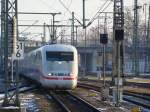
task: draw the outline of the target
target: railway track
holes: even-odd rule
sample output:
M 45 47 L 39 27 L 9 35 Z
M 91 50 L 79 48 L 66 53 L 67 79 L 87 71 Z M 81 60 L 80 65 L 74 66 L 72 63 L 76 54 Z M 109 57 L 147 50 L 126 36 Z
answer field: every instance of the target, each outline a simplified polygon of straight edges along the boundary
M 37 89 L 38 88 L 34 85 L 23 85 L 19 87 L 19 93 L 25 93 L 23 92 L 33 91 Z M 9 94 L 13 94 L 14 93 L 16 88 L 15 87 L 8 90 L 9 92 Z M 1 92 L 0 95 L 0 100 L 3 100 L 4 98 L 4 92 Z
M 145 88 L 150 88 L 150 83 L 143 83 L 137 82 L 139 83 L 135 82 L 125 82 L 125 84 L 123 85 L 128 86 L 138 87 Z M 91 82 L 102 83 L 102 80 L 88 79 L 81 79 L 78 81 L 84 81 L 87 82 L 85 81 Z M 111 81 L 106 81 L 106 83 L 108 86 L 111 85 Z
M 84 100 L 80 98 L 79 97 L 72 94 L 71 92 L 67 91 L 51 91 L 50 93 L 49 91 L 48 98 L 51 99 L 51 96 L 55 101 L 61 108 L 63 112 L 102 112 L 95 107 Z
M 124 102 L 125 101 L 127 101 L 134 104 L 144 108 L 150 109 L 150 104 L 149 106 L 150 102 L 150 95 L 145 94 L 147 95 L 143 95 L 131 92 L 125 91 L 123 93 L 124 96 L 123 97 Z M 102 88 L 94 85 L 82 83 L 78 83 L 78 87 L 89 89 L 99 92 L 100 92 L 101 89 Z

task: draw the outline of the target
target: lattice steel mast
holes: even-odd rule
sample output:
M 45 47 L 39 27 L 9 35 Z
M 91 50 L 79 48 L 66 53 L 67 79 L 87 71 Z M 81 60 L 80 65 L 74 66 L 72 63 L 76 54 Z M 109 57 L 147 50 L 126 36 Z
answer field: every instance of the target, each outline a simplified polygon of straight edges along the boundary
M 0 53 L 1 59 L 1 72 L 4 71 L 4 63 L 3 59 L 4 53 L 4 44 L 5 30 L 6 23 L 5 19 L 6 21 L 5 17 L 6 19 L 6 14 L 4 13 L 6 8 L 5 3 L 6 5 L 5 1 L 6 2 L 5 0 L 1 0 L 1 41 L 0 39 L 1 43 L 1 47 L 0 45 L 1 49 L 1 55 Z
M 17 12 L 17 0 L 3 0 L 1 1 L 2 13 L 5 16 L 1 16 L 2 24 L 1 23 L 2 27 L 1 25 L 2 28 L 1 33 L 4 40 L 4 70 L 5 74 L 4 72 L 5 82 L 5 95 L 4 99 L 3 106 L 15 105 L 17 106 L 19 105 L 18 90 L 18 75 L 16 75 L 16 80 L 13 82 L 10 81 L 10 75 L 8 71 L 9 70 L 8 65 L 8 56 L 12 56 L 13 48 L 13 43 L 14 45 L 13 40 L 14 32 L 17 32 L 16 37 L 18 37 L 18 34 L 17 25 L 14 28 L 14 24 L 17 24 L 18 24 L 17 19 L 18 19 Z M 8 89 L 11 83 L 15 84 L 16 88 L 17 88 L 13 95 L 9 94 Z

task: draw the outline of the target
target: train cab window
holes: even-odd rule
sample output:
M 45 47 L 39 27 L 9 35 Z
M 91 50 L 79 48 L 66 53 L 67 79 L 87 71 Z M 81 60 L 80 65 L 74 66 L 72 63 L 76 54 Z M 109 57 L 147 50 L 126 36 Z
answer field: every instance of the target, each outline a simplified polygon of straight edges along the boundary
M 46 54 L 46 60 L 49 61 L 73 61 L 74 60 L 73 53 L 74 52 L 55 52 L 47 51 Z
M 35 57 L 35 59 L 37 63 L 41 63 L 41 59 L 42 61 L 41 57 L 42 59 L 41 52 L 39 51 L 37 51 Z
M 41 61 L 42 57 L 41 52 L 39 52 L 39 58 Z
M 41 56 L 41 52 L 39 50 L 36 54 L 36 57 L 39 61 L 42 57 Z
M 36 53 L 35 53 L 31 55 L 32 57 L 33 62 L 36 62 L 36 56 L 37 58 Z

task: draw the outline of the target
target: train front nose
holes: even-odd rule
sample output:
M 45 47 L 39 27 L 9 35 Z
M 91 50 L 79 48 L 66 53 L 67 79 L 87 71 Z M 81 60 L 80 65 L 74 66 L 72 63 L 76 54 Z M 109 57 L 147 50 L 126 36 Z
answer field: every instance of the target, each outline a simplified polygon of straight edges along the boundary
M 43 86 L 51 89 L 74 89 L 77 85 L 77 77 L 71 77 L 73 76 L 67 77 L 60 76 L 58 77 L 52 77 L 52 76 L 48 78 L 43 81 Z

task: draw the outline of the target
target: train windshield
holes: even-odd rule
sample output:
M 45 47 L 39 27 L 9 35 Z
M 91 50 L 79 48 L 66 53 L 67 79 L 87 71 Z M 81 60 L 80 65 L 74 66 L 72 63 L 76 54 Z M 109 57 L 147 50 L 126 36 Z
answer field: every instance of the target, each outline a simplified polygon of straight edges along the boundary
M 46 54 L 46 60 L 49 61 L 73 61 L 74 59 L 73 60 L 74 56 L 73 58 L 73 52 L 60 52 L 56 51 L 58 52 L 54 51 L 53 52 L 51 51 L 47 51 Z

